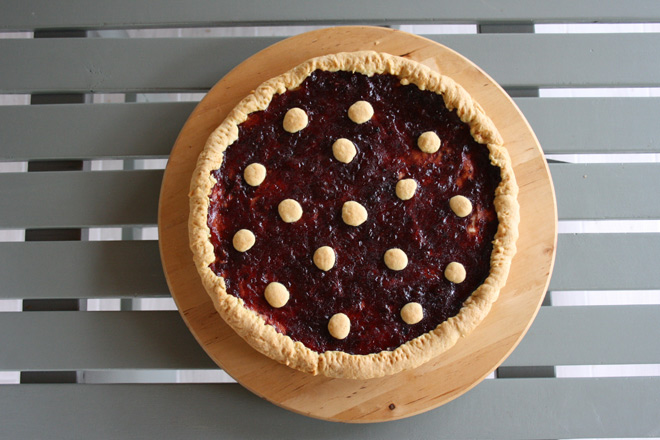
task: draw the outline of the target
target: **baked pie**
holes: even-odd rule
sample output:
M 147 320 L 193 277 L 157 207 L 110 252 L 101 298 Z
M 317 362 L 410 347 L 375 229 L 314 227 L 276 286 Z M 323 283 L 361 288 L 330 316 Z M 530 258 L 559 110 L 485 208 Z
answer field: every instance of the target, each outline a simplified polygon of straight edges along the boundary
M 419 63 L 383 53 L 365 51 L 316 57 L 266 82 L 239 103 L 209 138 L 200 156 L 191 182 L 189 232 L 195 264 L 207 291 L 221 317 L 255 349 L 277 361 L 304 372 L 342 378 L 368 379 L 414 368 L 446 350 L 481 323 L 505 283 L 514 253 L 519 215 L 516 184 L 509 155 L 493 122 L 458 83 Z

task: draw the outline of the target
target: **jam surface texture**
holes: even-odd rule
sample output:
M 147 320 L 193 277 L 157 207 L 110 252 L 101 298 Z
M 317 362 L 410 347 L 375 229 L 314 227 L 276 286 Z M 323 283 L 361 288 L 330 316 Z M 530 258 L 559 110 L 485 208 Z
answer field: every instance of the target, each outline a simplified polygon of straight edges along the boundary
M 468 125 L 446 108 L 442 96 L 402 83 L 396 76 L 385 74 L 368 77 L 360 73 L 315 71 L 297 88 L 275 96 L 266 110 L 251 114 L 239 127 L 239 138 L 227 148 L 221 168 L 212 174 L 217 181 L 210 196 L 208 223 L 216 258 L 209 268 L 225 279 L 227 292 L 242 299 L 245 305 L 282 333 L 318 352 L 337 350 L 352 354 L 367 354 L 393 349 L 431 330 L 458 313 L 464 301 L 488 277 L 493 239 L 499 225 L 493 203 L 501 171 L 490 163 L 488 148 L 472 139 Z M 302 108 L 310 119 L 306 128 L 292 134 L 282 129 L 285 112 L 294 107 Z M 342 205 L 354 200 L 366 208 L 369 218 L 360 226 L 348 226 L 342 219 Z M 264 299 L 264 290 L 271 281 L 281 283 L 289 290 L 290 298 L 284 307 L 274 308 Z M 375 111 L 372 119 L 359 125 L 349 119 L 348 108 L 360 99 L 369 102 Z M 333 155 L 332 144 L 341 137 L 353 141 L 358 154 L 348 163 L 339 162 Z M 345 339 L 335 339 L 328 331 L 329 318 L 340 312 L 350 317 L 350 332 Z M 284 222 L 278 212 L 278 204 L 285 199 L 295 199 L 304 210 L 301 219 L 292 223 Z M 322 246 L 333 247 L 337 261 L 329 271 L 320 270 L 313 262 L 313 253 Z M 393 247 L 405 251 L 409 265 L 397 272 L 384 265 L 384 253 Z M 259 186 L 249 186 L 242 175 L 246 167 L 254 162 L 264 165 L 268 174 Z M 426 131 L 434 131 L 442 141 L 439 151 L 424 154 L 417 146 L 417 138 Z M 254 232 L 255 243 L 247 252 L 239 252 L 231 245 L 234 234 L 243 228 Z M 412 301 L 421 304 L 424 314 L 420 323 L 406 324 L 401 317 L 401 308 Z M 461 218 L 451 210 L 448 200 L 457 194 L 467 197 L 472 204 L 471 214 Z M 404 201 L 396 196 L 395 186 L 400 179 L 414 179 L 418 185 L 412 198 Z M 460 262 L 468 274 L 462 283 L 447 281 L 443 272 L 450 262 Z

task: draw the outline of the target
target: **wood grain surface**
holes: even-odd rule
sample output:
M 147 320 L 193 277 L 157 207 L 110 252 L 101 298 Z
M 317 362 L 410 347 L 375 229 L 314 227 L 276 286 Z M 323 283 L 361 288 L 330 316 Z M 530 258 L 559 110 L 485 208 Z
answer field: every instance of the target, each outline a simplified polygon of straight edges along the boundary
M 188 327 L 212 359 L 243 386 L 273 403 L 295 412 L 322 419 L 349 422 L 375 422 L 397 419 L 418 414 L 448 402 L 471 389 L 498 367 L 523 337 L 537 313 L 548 285 L 556 251 L 557 216 L 553 185 L 543 153 L 532 130 L 512 100 L 491 78 L 472 63 L 452 50 L 422 37 L 391 29 L 361 26 L 330 28 L 298 35 L 271 46 L 244 61 L 218 82 L 195 109 L 181 131 L 172 151 L 162 185 L 159 209 L 159 230 L 161 257 L 170 290 Z M 418 368 L 387 377 L 361 381 L 336 379 L 302 373 L 275 362 L 252 349 L 217 314 L 198 277 L 188 245 L 187 227 L 189 182 L 198 156 L 208 136 L 240 100 L 263 81 L 282 73 L 312 57 L 332 53 L 368 49 L 376 50 L 413 59 L 455 79 L 478 101 L 500 130 L 513 161 L 514 169 L 520 188 L 521 221 L 518 248 L 507 284 L 488 316 L 473 333 L 462 339 L 450 350 Z M 213 53 L 207 59 L 212 63 Z

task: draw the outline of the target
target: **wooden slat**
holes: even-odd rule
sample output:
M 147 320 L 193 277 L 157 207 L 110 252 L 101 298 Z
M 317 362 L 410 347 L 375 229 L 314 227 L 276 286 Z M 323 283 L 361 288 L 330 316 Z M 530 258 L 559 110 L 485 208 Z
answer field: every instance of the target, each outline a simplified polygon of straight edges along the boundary
M 112 241 L 108 242 L 54 242 L 0 243 L 0 277 L 3 281 L 3 287 L 0 291 L 0 299 L 126 298 L 131 297 L 159 297 L 168 295 L 168 289 L 162 273 L 157 243 L 153 241 L 139 241 L 125 242 Z M 568 234 L 559 236 L 557 258 L 550 286 L 550 290 L 650 290 L 660 288 L 660 272 L 656 270 L 656 263 L 660 258 L 660 234 Z M 33 267 L 39 267 L 39 276 L 30 276 Z M 618 258 L 609 258 L 615 251 Z
M 0 339 L 0 370 L 82 370 L 105 369 L 214 369 L 215 365 L 194 340 L 177 312 L 173 311 L 143 312 L 55 312 L 5 313 L 0 316 L 0 334 L 13 336 Z M 583 365 L 620 364 L 660 364 L 660 323 L 657 318 L 660 306 L 543 307 L 522 343 L 505 362 L 505 366 Z
M 568 0 L 556 1 L 551 5 L 541 0 L 527 1 L 505 0 L 486 2 L 471 0 L 461 2 L 424 0 L 418 1 L 411 5 L 391 0 L 382 0 L 376 8 L 370 1 L 359 0 L 344 4 L 339 9 L 330 3 L 318 3 L 311 8 L 302 0 L 289 1 L 284 5 L 276 3 L 265 3 L 255 0 L 196 1 L 184 4 L 171 0 L 164 1 L 144 0 L 138 1 L 122 0 L 111 3 L 75 1 L 69 2 L 67 8 L 59 7 L 48 1 L 26 1 L 14 0 L 5 3 L 0 21 L 0 29 L 86 28 L 84 29 L 139 27 L 231 26 L 261 24 L 273 25 L 294 23 L 303 24 L 370 23 L 454 23 L 547 22 L 551 23 L 572 22 L 647 22 L 660 20 L 660 7 L 651 0 L 631 0 L 624 5 L 617 2 L 602 3 L 596 0 L 576 2 Z
M 75 242 L 21 242 L 0 243 L 0 278 L 2 285 L 0 292 L 0 299 L 124 298 L 169 296 L 169 291 L 163 274 L 157 241 L 125 241 Z
M 644 378 L 487 380 L 457 400 L 422 415 L 393 422 L 376 424 L 342 424 L 323 422 L 288 412 L 259 398 L 236 384 L 119 385 L 11 385 L 3 387 L 0 399 L 0 420 L 5 438 L 41 438 L 45 432 L 50 439 L 88 438 L 102 439 L 121 438 L 164 438 L 227 439 L 262 438 L 282 439 L 299 438 L 330 439 L 422 439 L 435 438 L 468 439 L 528 439 L 606 437 L 652 437 L 660 435 L 660 422 L 657 413 L 660 402 L 660 377 Z
M 61 172 L 25 173 L 0 173 L 0 228 L 41 228 L 155 224 L 162 171 Z M 552 164 L 551 169 L 557 194 L 559 219 L 660 219 L 660 164 L 648 164 Z
M 648 55 L 660 53 L 660 34 L 506 34 L 429 36 L 434 40 L 446 45 L 469 58 L 496 80 L 502 86 L 511 88 L 562 87 L 624 87 L 653 86 L 658 83 L 657 75 L 660 70 L 660 62 L 650 61 Z
M 186 102 L 166 103 L 139 103 L 100 105 L 16 106 L 0 107 L 0 160 L 71 159 L 164 156 L 168 155 L 180 129 L 196 103 Z M 515 100 L 533 127 L 546 153 L 643 153 L 660 152 L 660 126 L 654 122 L 655 115 L 660 114 L 660 98 L 607 98 L 557 99 L 519 98 Z
M 519 98 L 515 100 L 534 130 L 545 152 L 553 154 L 570 153 L 653 153 L 660 152 L 660 129 L 655 118 L 660 112 L 660 98 Z
M 660 259 L 660 234 L 638 234 L 573 234 L 559 235 L 556 260 L 549 290 L 650 290 L 660 288 L 660 273 L 657 269 L 657 263 Z
M 21 39 L 0 40 L 0 92 L 26 93 L 65 92 L 199 90 L 207 90 L 225 74 L 242 60 L 280 39 L 267 37 L 241 38 L 127 39 Z M 639 34 L 583 35 L 520 34 L 441 35 L 429 37 L 446 45 L 470 58 L 502 85 L 506 87 L 660 86 L 660 34 Z
M 0 54 L 5 60 L 0 66 L 0 92 L 92 92 L 128 92 L 203 91 L 208 89 L 233 67 L 249 56 L 280 40 L 281 38 L 127 39 L 87 38 L 83 39 L 0 40 Z M 6 63 L 16 63 L 13 67 Z M 45 64 L 49 69 L 42 69 Z
M 113 225 L 156 225 L 158 199 L 163 172 L 159 170 L 148 171 L 124 171 L 13 173 L 0 174 L 0 227 L 9 228 L 74 227 Z
M 660 313 L 660 306 L 654 305 L 644 306 L 588 306 L 542 307 L 537 317 L 528 333 L 509 358 L 505 361 L 504 366 L 586 365 L 617 364 L 651 364 L 660 363 L 660 340 L 657 336 L 660 332 L 660 322 L 657 318 Z
M 135 158 L 168 155 L 181 128 L 197 103 L 179 102 L 177 103 L 144 103 L 89 105 L 41 105 L 0 107 L 0 160 L 69 159 L 113 158 Z
M 660 163 L 642 163 L 640 164 L 554 164 L 550 168 L 556 193 L 559 218 L 564 220 L 605 219 L 660 219 Z
M 217 367 L 203 351 L 185 325 L 178 312 L 114 312 L 59 312 L 5 313 L 0 316 L 0 329 L 12 337 L 2 338 L 0 345 L 3 355 L 0 361 L 0 370 L 46 370 L 115 369 L 181 369 L 200 368 L 213 369 Z

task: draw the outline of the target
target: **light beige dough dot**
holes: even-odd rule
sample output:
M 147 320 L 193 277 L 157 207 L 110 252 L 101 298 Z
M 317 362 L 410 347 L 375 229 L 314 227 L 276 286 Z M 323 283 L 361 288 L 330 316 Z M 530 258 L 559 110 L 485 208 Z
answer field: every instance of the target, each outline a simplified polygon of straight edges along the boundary
M 358 226 L 365 222 L 368 218 L 368 214 L 365 207 L 360 204 L 354 201 L 348 201 L 343 204 L 342 211 L 342 218 L 345 223 L 352 226 Z
M 460 263 L 456 262 L 452 262 L 447 265 L 444 274 L 445 274 L 445 278 L 451 282 L 456 284 L 461 283 L 465 280 L 466 276 L 466 272 L 465 267 Z
M 336 260 L 336 255 L 334 249 L 328 246 L 322 246 L 316 250 L 313 256 L 313 260 L 315 265 L 320 269 L 324 271 L 328 271 L 334 267 Z
M 245 252 L 251 248 L 255 243 L 256 239 L 254 234 L 249 230 L 245 229 L 241 229 L 234 234 L 233 241 L 233 245 L 236 250 L 241 252 Z
M 428 131 L 419 136 L 417 144 L 420 150 L 426 153 L 434 153 L 438 151 L 440 147 L 440 140 L 437 134 L 431 131 Z
M 422 306 L 416 302 L 410 302 L 405 305 L 401 310 L 400 314 L 404 322 L 411 325 L 418 323 L 422 320 L 424 315 Z
M 280 308 L 284 306 L 289 300 L 290 296 L 288 289 L 282 284 L 278 282 L 272 282 L 267 285 L 264 292 L 264 295 L 268 303 L 274 308 Z
M 353 160 L 356 155 L 357 151 L 355 145 L 349 140 L 344 138 L 340 138 L 333 143 L 332 149 L 334 157 L 339 161 L 343 163 L 349 163 Z
M 384 261 L 386 266 L 392 270 L 399 271 L 404 269 L 408 264 L 408 258 L 404 251 L 398 248 L 392 248 L 385 252 L 384 257 Z
M 259 163 L 252 163 L 247 166 L 244 171 L 243 175 L 246 182 L 247 183 L 252 186 L 258 186 L 265 180 L 266 174 L 266 170 L 265 166 Z
M 358 101 L 351 105 L 348 111 L 348 115 L 351 120 L 357 124 L 361 124 L 366 122 L 372 118 L 374 114 L 374 111 L 372 106 L 369 102 L 365 101 Z
M 284 118 L 283 123 L 283 127 L 286 131 L 290 133 L 294 133 L 299 131 L 305 128 L 308 124 L 308 117 L 305 111 L 300 108 L 295 107 L 288 110 Z
M 403 179 L 398 181 L 396 187 L 396 194 L 399 199 L 403 200 L 407 200 L 411 199 L 414 195 L 416 191 L 417 187 L 417 182 L 412 179 Z
M 292 223 L 298 221 L 302 217 L 303 211 L 301 206 L 296 200 L 290 199 L 284 199 L 278 206 L 278 210 L 279 214 L 283 221 L 287 223 Z
M 350 325 L 351 325 L 349 317 L 343 313 L 337 313 L 331 317 L 328 323 L 328 329 L 330 333 L 334 338 L 339 339 L 345 339 L 350 332 Z
M 472 205 L 469 199 L 463 196 L 458 195 L 451 198 L 449 202 L 450 207 L 455 214 L 460 217 L 465 217 L 472 212 Z

